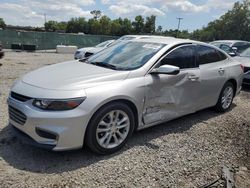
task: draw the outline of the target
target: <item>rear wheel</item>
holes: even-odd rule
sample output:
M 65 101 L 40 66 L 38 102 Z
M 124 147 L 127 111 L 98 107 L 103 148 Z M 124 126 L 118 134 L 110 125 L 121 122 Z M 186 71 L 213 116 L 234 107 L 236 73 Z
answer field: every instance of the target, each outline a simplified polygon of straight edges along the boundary
M 228 110 L 230 108 L 233 101 L 235 88 L 234 89 L 234 85 L 230 82 L 227 82 L 224 86 L 221 92 L 217 103 L 215 107 L 215 110 L 219 112 L 224 112 Z
M 134 116 L 132 110 L 125 104 L 116 102 L 107 105 L 102 108 L 95 113 L 88 126 L 86 134 L 86 142 L 88 147 L 93 151 L 100 154 L 109 154 L 115 152 L 121 148 L 126 142 L 128 138 L 132 133 L 134 128 Z

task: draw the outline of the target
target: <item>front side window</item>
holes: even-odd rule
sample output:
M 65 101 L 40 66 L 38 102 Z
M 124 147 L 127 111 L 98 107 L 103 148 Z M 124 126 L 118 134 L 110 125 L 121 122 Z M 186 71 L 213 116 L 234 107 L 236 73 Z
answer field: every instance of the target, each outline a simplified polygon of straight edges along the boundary
M 186 46 L 180 47 L 176 49 L 171 52 L 165 57 L 161 60 L 161 65 L 171 65 L 179 67 L 180 69 L 193 68 L 198 67 L 196 66 L 195 57 L 195 47 L 191 45 Z
M 88 59 L 88 62 L 92 64 L 108 67 L 113 67 L 113 69 L 122 70 L 132 70 L 141 67 L 155 55 L 159 50 L 163 48 L 166 44 L 157 43 L 145 42 L 137 42 L 131 41 L 127 42 L 120 42 L 105 49 L 95 54 Z
M 206 46 L 198 45 L 197 48 L 197 63 L 200 65 L 212 63 L 220 61 L 222 61 L 222 60 L 227 58 L 224 54 L 213 48 Z

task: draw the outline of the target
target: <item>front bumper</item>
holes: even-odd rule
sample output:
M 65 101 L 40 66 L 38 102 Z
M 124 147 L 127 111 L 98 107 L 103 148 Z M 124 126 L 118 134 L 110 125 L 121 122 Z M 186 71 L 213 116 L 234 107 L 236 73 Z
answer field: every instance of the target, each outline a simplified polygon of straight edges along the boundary
M 10 124 L 9 125 L 14 134 L 22 143 L 33 146 L 49 150 L 54 150 L 52 149 L 56 147 L 56 145 L 50 144 L 52 145 L 46 144 L 41 144 L 37 142 L 28 135 L 25 133 L 21 131 L 17 128 L 14 126 Z
M 67 111 L 55 112 L 51 112 L 40 110 L 34 107 L 31 100 L 25 102 L 21 102 L 10 97 L 8 99 L 9 110 L 11 107 L 26 116 L 24 123 L 21 123 L 14 118 L 9 118 L 9 122 L 16 130 L 18 136 L 26 143 L 44 148 L 51 149 L 57 151 L 70 150 L 80 148 L 83 146 L 84 136 L 87 125 L 89 118 L 89 116 L 87 112 L 83 110 L 80 106 L 75 109 Z M 37 131 L 38 129 L 57 136 L 54 138 L 50 138 L 39 135 Z M 14 115 L 12 114 L 10 117 Z

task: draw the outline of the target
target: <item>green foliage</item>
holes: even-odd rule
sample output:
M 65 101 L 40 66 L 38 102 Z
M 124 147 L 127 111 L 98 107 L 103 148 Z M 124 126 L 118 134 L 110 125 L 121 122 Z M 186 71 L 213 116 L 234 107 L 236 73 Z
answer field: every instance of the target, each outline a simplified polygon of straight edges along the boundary
M 140 34 L 138 33 L 143 33 L 144 31 L 144 27 L 145 23 L 144 22 L 144 18 L 140 15 L 139 15 L 135 17 L 135 21 L 132 23 L 134 30 L 134 32 Z
M 211 22 L 205 27 L 199 30 L 195 30 L 192 34 L 191 37 L 194 39 L 204 41 L 211 41 L 221 39 L 233 39 L 246 40 L 250 40 L 250 1 L 246 0 L 241 3 L 240 2 L 236 2 L 232 10 L 230 10 L 225 14 L 218 19 L 212 22 Z
M 90 12 L 93 16 L 94 19 L 96 20 L 100 18 L 102 13 L 100 10 L 94 10 Z
M 155 26 L 156 16 L 153 15 L 149 17 L 146 17 L 146 20 L 144 28 L 144 33 L 150 33 L 151 34 L 155 33 Z
M 84 32 L 86 31 L 88 26 L 87 25 L 88 22 L 84 19 L 86 18 L 80 17 L 78 18 L 73 18 L 69 21 L 68 22 L 66 28 L 66 32 L 73 33 Z
M 0 18 L 0 28 L 4 28 L 3 29 L 7 26 L 6 25 L 4 21 L 3 18 Z
M 188 38 L 203 41 L 211 41 L 221 39 L 233 39 L 250 40 L 250 4 L 249 0 L 244 0 L 243 2 L 239 2 L 235 3 L 234 7 L 225 14 L 218 19 L 207 24 L 207 26 L 202 28 L 203 29 L 196 30 L 190 33 L 186 30 L 180 31 L 171 29 L 163 31 L 162 25 L 155 28 L 156 16 L 152 15 L 148 17 L 144 18 L 143 16 L 139 15 L 135 17 L 134 22 L 126 18 L 124 19 L 120 18 L 112 20 L 106 16 L 100 16 L 102 15 L 101 11 L 97 10 L 90 11 L 94 18 L 87 20 L 84 17 L 74 18 L 67 22 L 62 22 L 50 21 L 45 24 L 46 31 L 66 30 L 66 32 L 75 33 L 82 32 L 88 34 L 92 34 L 113 35 L 120 36 L 128 34 L 154 34 L 177 37 L 182 38 Z M 5 25 L 2 19 L 0 17 L 0 26 Z
M 57 28 L 58 22 L 54 21 L 51 20 L 51 21 L 46 22 L 45 25 L 45 30 L 48 31 L 53 31 L 57 30 Z

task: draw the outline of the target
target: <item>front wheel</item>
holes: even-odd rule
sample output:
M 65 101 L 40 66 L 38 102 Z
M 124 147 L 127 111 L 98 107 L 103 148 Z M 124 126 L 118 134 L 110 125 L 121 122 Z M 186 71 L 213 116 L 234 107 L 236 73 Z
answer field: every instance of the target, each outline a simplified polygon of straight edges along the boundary
M 224 86 L 221 92 L 217 103 L 215 107 L 215 110 L 219 112 L 225 112 L 230 108 L 233 101 L 234 95 L 234 87 L 232 83 L 231 82 L 227 82 Z
M 134 128 L 134 115 L 131 109 L 125 104 L 115 102 L 117 103 L 112 103 L 105 106 L 96 112 L 90 122 L 87 129 L 86 136 L 86 142 L 89 148 L 93 151 L 100 154 L 109 154 L 115 152 L 121 148 L 126 142 L 128 138 L 132 133 Z

